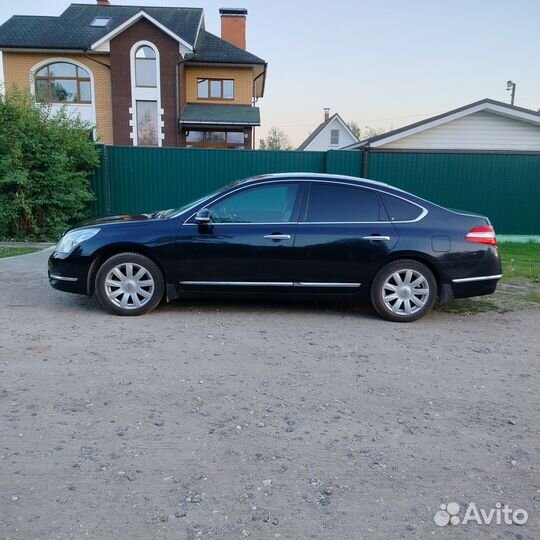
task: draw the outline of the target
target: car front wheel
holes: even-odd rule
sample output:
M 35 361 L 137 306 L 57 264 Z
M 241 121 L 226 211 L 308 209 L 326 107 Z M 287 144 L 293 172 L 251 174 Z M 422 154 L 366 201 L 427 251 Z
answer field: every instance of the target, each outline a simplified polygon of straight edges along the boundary
M 111 257 L 104 262 L 98 271 L 96 277 L 96 295 L 102 306 L 111 313 L 119 315 L 132 316 L 140 315 L 152 311 L 159 303 L 164 293 L 164 281 L 160 268 L 150 259 L 137 253 L 121 253 Z
M 434 305 L 437 294 L 437 281 L 429 268 L 418 261 L 404 259 L 389 263 L 377 273 L 371 287 L 371 301 L 376 311 L 385 319 L 396 322 L 409 322 L 419 319 L 428 313 Z

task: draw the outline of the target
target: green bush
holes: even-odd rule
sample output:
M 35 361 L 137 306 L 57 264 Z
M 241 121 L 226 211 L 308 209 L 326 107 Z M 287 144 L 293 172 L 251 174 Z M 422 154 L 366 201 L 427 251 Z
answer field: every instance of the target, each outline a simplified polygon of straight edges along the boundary
M 71 224 L 86 217 L 89 205 L 94 199 L 90 189 L 89 178 L 99 162 L 99 150 L 90 137 L 93 126 L 68 113 L 65 107 L 54 114 L 50 106 L 38 104 L 28 92 L 12 89 L 0 98 L 0 239 L 15 239 L 55 240 Z

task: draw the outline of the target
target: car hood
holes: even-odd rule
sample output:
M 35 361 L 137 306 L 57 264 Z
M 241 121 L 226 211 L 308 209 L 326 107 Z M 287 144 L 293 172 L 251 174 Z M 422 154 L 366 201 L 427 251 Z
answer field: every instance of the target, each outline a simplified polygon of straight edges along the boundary
M 125 215 L 120 215 L 89 219 L 76 224 L 73 228 L 76 228 L 105 225 L 108 224 L 124 222 L 145 221 L 152 219 L 152 214 L 129 214 Z

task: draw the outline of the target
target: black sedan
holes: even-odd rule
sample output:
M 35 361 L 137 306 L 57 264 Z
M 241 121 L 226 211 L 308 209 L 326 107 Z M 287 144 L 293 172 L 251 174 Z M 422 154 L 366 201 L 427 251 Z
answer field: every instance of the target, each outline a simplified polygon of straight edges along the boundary
M 487 217 L 449 210 L 383 183 L 350 177 L 307 173 L 292 173 L 256 177 L 236 183 L 181 208 L 148 214 L 116 216 L 84 222 L 66 233 L 60 240 L 49 260 L 49 281 L 54 288 L 64 291 L 97 296 L 104 308 L 117 315 L 139 315 L 152 310 L 163 300 L 204 295 L 298 296 L 335 295 L 369 299 L 377 312 L 387 320 L 402 322 L 413 321 L 427 314 L 435 302 L 493 293 L 502 274 L 495 233 Z

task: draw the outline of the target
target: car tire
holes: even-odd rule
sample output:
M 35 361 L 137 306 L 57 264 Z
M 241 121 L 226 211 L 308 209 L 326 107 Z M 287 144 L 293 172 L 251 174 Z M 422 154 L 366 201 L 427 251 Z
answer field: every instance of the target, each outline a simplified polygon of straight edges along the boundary
M 378 314 L 385 319 L 394 322 L 412 322 L 424 316 L 432 309 L 437 297 L 437 281 L 431 270 L 425 265 L 415 260 L 403 259 L 389 263 L 379 270 L 371 285 L 371 302 Z
M 160 268 L 149 258 L 140 254 L 127 252 L 112 256 L 103 263 L 96 274 L 95 290 L 97 298 L 103 307 L 111 313 L 123 316 L 136 316 L 150 312 L 160 303 L 164 292 L 164 279 Z

